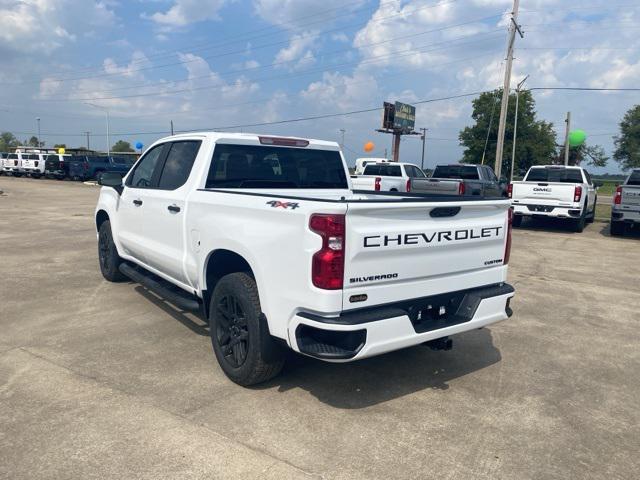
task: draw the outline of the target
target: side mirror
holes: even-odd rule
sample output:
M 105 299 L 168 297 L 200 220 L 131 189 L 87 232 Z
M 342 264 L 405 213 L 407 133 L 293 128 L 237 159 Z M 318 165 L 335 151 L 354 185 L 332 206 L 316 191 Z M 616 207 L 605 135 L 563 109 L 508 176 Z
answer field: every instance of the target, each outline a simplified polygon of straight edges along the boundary
M 120 195 L 123 190 L 123 179 L 121 174 L 116 172 L 104 172 L 98 180 L 98 184 L 102 186 L 114 188 Z

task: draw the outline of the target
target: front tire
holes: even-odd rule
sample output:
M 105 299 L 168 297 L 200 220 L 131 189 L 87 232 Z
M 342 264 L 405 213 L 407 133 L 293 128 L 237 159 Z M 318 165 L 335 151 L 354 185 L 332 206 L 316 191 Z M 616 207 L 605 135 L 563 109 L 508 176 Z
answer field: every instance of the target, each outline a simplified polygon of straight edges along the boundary
M 236 272 L 225 276 L 217 283 L 211 298 L 209 313 L 209 326 L 213 349 L 220 366 L 229 379 L 242 386 L 248 386 L 266 381 L 276 376 L 281 370 L 284 364 L 284 353 L 270 336 L 266 322 L 262 316 L 257 286 L 252 276 L 244 272 Z M 265 358 L 265 346 L 270 349 L 269 359 Z
M 116 246 L 113 241 L 111 229 L 110 225 L 110 221 L 106 220 L 100 225 L 98 240 L 98 252 L 100 269 L 103 276 L 107 281 L 114 282 L 126 281 L 126 277 L 120 272 L 119 267 L 122 260 L 118 254 Z

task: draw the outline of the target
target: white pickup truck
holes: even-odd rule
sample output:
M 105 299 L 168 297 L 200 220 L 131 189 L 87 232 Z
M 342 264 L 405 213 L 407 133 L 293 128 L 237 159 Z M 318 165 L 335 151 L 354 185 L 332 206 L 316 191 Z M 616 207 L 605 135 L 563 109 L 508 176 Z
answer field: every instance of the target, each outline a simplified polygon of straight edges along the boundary
M 390 162 L 388 163 L 370 163 L 365 166 L 362 175 L 352 175 L 351 178 L 352 185 L 354 190 L 360 190 L 390 192 L 411 192 L 414 179 L 422 179 L 427 177 L 420 168 L 412 164 L 406 163 Z
M 533 166 L 529 170 L 523 180 L 514 182 L 508 186 L 508 194 L 511 199 L 514 212 L 513 226 L 520 226 L 524 217 L 550 217 L 571 220 L 575 232 L 582 232 L 586 224 L 594 221 L 597 198 L 596 187 L 588 172 L 581 167 L 569 166 Z
M 105 279 L 116 282 L 127 277 L 144 285 L 181 309 L 200 311 L 208 321 L 213 349 L 223 372 L 237 384 L 248 385 L 268 380 L 280 371 L 287 348 L 326 361 L 347 362 L 427 342 L 431 348 L 450 349 L 449 335 L 479 328 L 508 318 L 514 289 L 506 283 L 511 241 L 509 201 L 352 192 L 346 163 L 336 142 L 244 134 L 206 132 L 172 136 L 153 143 L 123 180 L 118 173 L 105 173 L 100 180 L 102 187 L 95 213 L 100 269 Z
M 627 226 L 640 225 L 640 169 L 634 169 L 622 185 L 617 187 L 613 200 L 610 230 L 612 235 L 619 236 L 624 234 Z

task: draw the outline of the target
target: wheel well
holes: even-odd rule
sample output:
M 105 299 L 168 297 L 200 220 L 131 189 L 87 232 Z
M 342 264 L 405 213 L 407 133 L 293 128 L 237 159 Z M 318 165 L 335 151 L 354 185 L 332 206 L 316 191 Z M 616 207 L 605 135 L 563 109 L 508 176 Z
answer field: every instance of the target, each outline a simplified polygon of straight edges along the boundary
M 97 212 L 96 217 L 96 230 L 99 231 L 101 226 L 104 221 L 109 220 L 109 216 L 108 215 L 104 210 L 101 210 Z
M 240 255 L 229 250 L 220 249 L 211 253 L 208 259 L 205 271 L 206 285 L 206 290 L 203 291 L 203 298 L 205 310 L 208 315 L 209 301 L 212 293 L 218 281 L 227 274 L 238 272 L 245 272 L 254 275 L 249 263 Z

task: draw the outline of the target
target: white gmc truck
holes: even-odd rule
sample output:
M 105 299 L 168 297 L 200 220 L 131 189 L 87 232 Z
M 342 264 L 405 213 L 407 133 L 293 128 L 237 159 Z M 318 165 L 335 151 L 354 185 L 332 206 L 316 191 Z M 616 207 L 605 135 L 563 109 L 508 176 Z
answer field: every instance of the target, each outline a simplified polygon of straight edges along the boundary
M 613 200 L 610 230 L 612 235 L 617 236 L 623 235 L 627 226 L 636 226 L 640 225 L 640 169 L 634 169 L 627 178 L 625 182 L 617 187 Z
M 118 173 L 105 173 L 95 214 L 100 271 L 109 282 L 129 278 L 154 291 L 180 309 L 200 311 L 208 321 L 213 350 L 224 373 L 237 384 L 250 385 L 269 379 L 280 371 L 287 348 L 325 361 L 347 362 L 423 343 L 437 349 L 451 348 L 450 335 L 485 326 L 508 318 L 514 289 L 506 283 L 511 240 L 511 212 L 508 200 L 379 193 L 353 193 L 347 167 L 337 143 L 297 138 L 207 132 L 173 136 L 158 141 L 149 148 L 123 180 Z
M 569 166 L 533 166 L 529 170 L 522 181 L 512 182 L 508 187 L 508 195 L 511 199 L 514 212 L 513 224 L 517 227 L 521 225 L 523 218 L 548 217 L 566 219 L 572 222 L 574 231 L 582 232 L 586 223 L 594 222 L 597 199 L 596 186 L 587 171 L 581 167 Z

